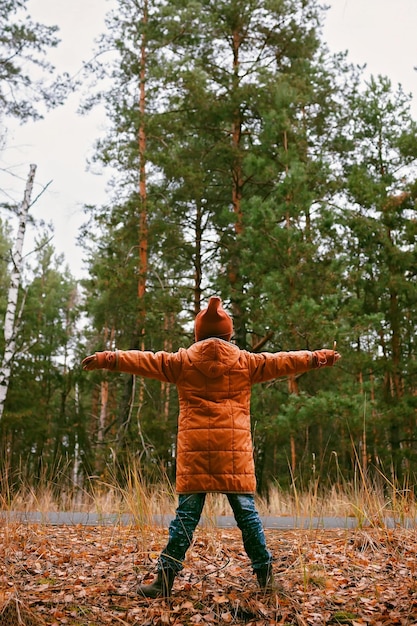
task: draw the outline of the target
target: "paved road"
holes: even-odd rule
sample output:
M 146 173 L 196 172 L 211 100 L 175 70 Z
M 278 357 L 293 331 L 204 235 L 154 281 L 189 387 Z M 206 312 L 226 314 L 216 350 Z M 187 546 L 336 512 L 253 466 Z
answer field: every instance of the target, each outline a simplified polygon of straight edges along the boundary
M 111 514 L 68 512 L 34 512 L 0 511 L 0 520 L 13 522 L 32 523 L 39 523 L 55 525 L 70 525 L 107 526 L 119 524 L 124 525 L 149 525 L 150 519 L 141 519 L 128 514 Z M 290 516 L 286 517 L 265 516 L 261 518 L 266 529 L 352 529 L 362 527 L 383 526 L 389 528 L 399 527 L 406 528 L 417 528 L 417 519 L 410 518 L 404 519 L 396 519 L 389 517 L 373 521 L 361 520 L 351 517 L 298 517 Z M 233 516 L 221 516 L 214 518 L 208 518 L 203 515 L 200 525 L 206 527 L 231 528 L 237 526 Z M 168 515 L 153 515 L 152 522 L 155 526 L 166 527 L 174 516 Z

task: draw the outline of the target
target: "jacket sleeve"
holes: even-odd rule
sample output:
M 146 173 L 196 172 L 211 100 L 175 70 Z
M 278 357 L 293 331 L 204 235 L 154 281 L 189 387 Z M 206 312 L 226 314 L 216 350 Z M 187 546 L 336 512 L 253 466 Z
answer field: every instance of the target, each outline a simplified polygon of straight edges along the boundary
M 156 379 L 165 382 L 175 383 L 181 372 L 181 356 L 180 352 L 174 353 L 170 353 L 162 351 L 156 353 L 149 351 L 130 350 L 126 351 L 117 350 L 115 351 L 96 352 L 97 362 L 97 367 L 105 369 L 132 374 L 144 377 Z
M 300 351 L 270 353 L 250 354 L 251 363 L 250 364 L 251 377 L 252 383 L 262 382 L 283 376 L 288 376 L 302 373 L 314 369 L 326 366 L 332 366 L 335 362 L 335 352 L 331 350 L 320 350 L 312 351 L 302 350 Z

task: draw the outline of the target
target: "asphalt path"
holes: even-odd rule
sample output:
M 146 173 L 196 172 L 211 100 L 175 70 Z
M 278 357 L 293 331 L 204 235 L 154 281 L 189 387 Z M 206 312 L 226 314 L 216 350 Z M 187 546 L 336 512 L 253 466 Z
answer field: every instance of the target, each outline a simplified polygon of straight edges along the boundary
M 74 512 L 36 512 L 0 511 L 0 520 L 4 522 L 14 522 L 53 525 L 72 525 L 99 526 L 122 525 L 167 527 L 174 515 L 155 514 L 152 518 L 136 516 L 128 514 L 114 514 Z M 283 517 L 271 516 L 261 516 L 262 521 L 265 529 L 289 530 L 302 529 L 350 529 L 375 527 L 394 528 L 398 527 L 411 529 L 417 527 L 417 519 L 407 518 L 380 517 L 372 519 L 349 517 L 307 517 L 287 516 Z M 237 526 L 233 516 L 227 516 L 208 517 L 203 514 L 199 525 L 205 527 L 232 528 Z

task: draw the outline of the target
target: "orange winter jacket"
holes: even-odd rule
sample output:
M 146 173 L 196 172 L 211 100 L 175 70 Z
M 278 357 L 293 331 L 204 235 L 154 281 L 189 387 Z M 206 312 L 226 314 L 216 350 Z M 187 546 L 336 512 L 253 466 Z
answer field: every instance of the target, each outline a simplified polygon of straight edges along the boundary
M 99 367 L 156 379 L 177 385 L 179 399 L 179 414 L 177 448 L 176 491 L 181 494 L 203 492 L 254 493 L 256 488 L 250 418 L 251 385 L 279 377 L 301 373 L 326 364 L 330 351 L 303 351 L 268 353 L 251 353 L 219 338 L 210 338 L 193 344 L 189 349 L 181 349 L 176 353 L 139 351 L 96 352 Z

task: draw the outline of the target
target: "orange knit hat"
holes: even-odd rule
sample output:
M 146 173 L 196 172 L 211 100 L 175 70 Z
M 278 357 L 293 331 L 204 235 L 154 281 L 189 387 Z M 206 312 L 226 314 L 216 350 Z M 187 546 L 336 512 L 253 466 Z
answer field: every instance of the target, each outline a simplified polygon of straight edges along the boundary
M 233 333 L 233 323 L 231 318 L 223 308 L 220 297 L 214 296 L 210 298 L 207 308 L 200 311 L 195 318 L 195 325 L 194 330 L 195 336 L 195 340 L 198 341 L 211 337 L 216 337 L 229 341 Z

